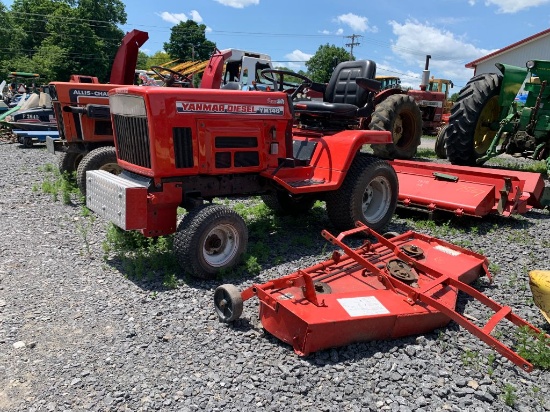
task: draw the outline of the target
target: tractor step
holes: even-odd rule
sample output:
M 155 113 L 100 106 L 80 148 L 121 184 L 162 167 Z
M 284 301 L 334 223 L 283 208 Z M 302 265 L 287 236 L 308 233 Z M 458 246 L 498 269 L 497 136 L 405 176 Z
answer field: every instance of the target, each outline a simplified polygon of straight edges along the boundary
M 363 341 L 391 339 L 430 332 L 446 325 L 453 320 L 524 370 L 530 372 L 534 366 L 490 334 L 500 321 L 507 319 L 517 326 L 526 326 L 536 333 L 540 331 L 513 313 L 511 308 L 498 304 L 469 285 L 483 275 L 489 276 L 487 259 L 481 255 L 435 238 L 410 231 L 387 239 L 358 222 L 356 228 L 342 233 L 336 237 L 324 230 L 321 235 L 341 249 L 343 253 L 335 251 L 329 260 L 263 284 L 256 284 L 240 292 L 232 285 L 223 285 L 217 288 L 213 298 L 220 321 L 233 321 L 241 315 L 243 302 L 257 295 L 260 302 L 259 317 L 264 328 L 273 335 L 292 346 L 295 352 L 304 356 L 316 351 Z M 460 290 L 495 312 L 483 328 L 478 326 L 456 311 L 457 294 Z M 366 242 L 354 250 L 343 242 L 344 238 L 359 233 L 375 236 L 377 243 Z
M 507 216 L 526 213 L 532 208 L 543 208 L 549 205 L 549 189 L 545 187 L 542 176 L 538 173 L 523 172 L 510 170 L 470 167 L 465 167 L 427 162 L 396 160 L 390 162 L 395 170 L 399 180 L 399 192 L 398 201 L 400 206 L 425 208 L 431 211 L 438 210 L 444 210 L 453 212 L 458 215 L 484 216 L 491 213 Z

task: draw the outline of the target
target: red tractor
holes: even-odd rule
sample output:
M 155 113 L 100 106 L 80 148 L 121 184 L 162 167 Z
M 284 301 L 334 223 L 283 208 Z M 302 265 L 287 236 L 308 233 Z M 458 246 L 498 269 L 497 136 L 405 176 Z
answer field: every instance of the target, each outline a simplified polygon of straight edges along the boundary
M 274 81 L 271 91 L 247 91 L 216 89 L 186 89 L 131 86 L 110 90 L 109 98 L 118 162 L 123 171 L 119 176 L 100 170 L 88 172 L 86 201 L 89 208 L 125 230 L 136 230 L 151 237 L 175 233 L 174 245 L 177 258 L 184 270 L 195 276 L 211 279 L 219 270 L 235 265 L 246 250 L 248 235 L 244 220 L 230 208 L 210 202 L 217 197 L 261 195 L 267 205 L 276 210 L 289 213 L 306 213 L 318 199 L 324 200 L 329 218 L 337 229 L 348 229 L 358 220 L 379 231 L 391 220 L 397 202 L 398 184 L 396 173 L 388 162 L 360 151 L 363 145 L 372 144 L 387 147 L 395 144 L 389 131 L 364 130 L 360 126 L 375 110 L 375 101 L 380 83 L 374 79 L 376 64 L 370 60 L 338 64 L 328 85 L 315 84 L 308 79 L 288 93 L 284 91 L 284 72 L 272 69 L 263 70 L 263 75 Z M 323 89 L 326 102 L 291 102 L 306 87 Z M 189 211 L 178 225 L 177 210 L 180 206 Z
M 420 108 L 422 113 L 423 133 L 430 135 L 437 135 L 440 130 L 448 120 L 452 103 L 449 99 L 449 89 L 453 87 L 452 81 L 444 79 L 438 79 L 430 78 L 429 63 L 431 56 L 427 55 L 421 83 L 420 90 L 408 90 L 408 95 L 413 97 Z

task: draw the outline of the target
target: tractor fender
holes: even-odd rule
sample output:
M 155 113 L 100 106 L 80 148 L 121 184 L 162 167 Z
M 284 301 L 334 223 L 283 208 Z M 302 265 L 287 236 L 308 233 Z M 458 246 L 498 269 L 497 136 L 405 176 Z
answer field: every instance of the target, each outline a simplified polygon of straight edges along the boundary
M 500 63 L 495 63 L 495 66 L 499 69 L 503 76 L 499 100 L 499 105 L 502 107 L 507 107 L 512 104 L 524 81 L 527 75 L 528 71 L 526 68 Z
M 367 144 L 384 144 L 393 143 L 391 132 L 385 131 L 359 130 L 346 130 L 335 134 L 324 136 L 318 140 L 314 151 L 309 161 L 309 165 L 299 170 L 299 168 L 281 168 L 274 174 L 267 172 L 262 173 L 263 176 L 273 180 L 293 194 L 299 194 L 329 191 L 339 189 L 353 161 L 362 147 Z M 307 140 L 307 137 L 295 136 L 294 140 Z M 303 182 L 296 184 L 297 176 Z
M 389 96 L 397 94 L 407 94 L 407 92 L 401 89 L 397 88 L 389 88 L 391 89 L 386 89 L 380 92 L 375 96 L 373 101 L 374 105 L 375 106 L 389 97 Z

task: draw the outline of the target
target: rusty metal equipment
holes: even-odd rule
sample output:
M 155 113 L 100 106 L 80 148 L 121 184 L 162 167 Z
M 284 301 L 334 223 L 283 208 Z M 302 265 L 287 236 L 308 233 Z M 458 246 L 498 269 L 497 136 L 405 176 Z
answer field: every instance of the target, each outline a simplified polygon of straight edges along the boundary
M 249 287 L 241 292 L 232 284 L 220 285 L 214 293 L 214 302 L 220 321 L 228 322 L 238 319 L 242 313 L 244 301 L 257 296 L 260 302 L 259 316 L 263 326 L 268 332 L 292 346 L 297 354 L 304 356 L 316 351 L 362 341 L 390 339 L 429 332 L 453 320 L 524 370 L 531 372 L 533 365 L 490 334 L 504 318 L 517 326 L 526 326 L 538 334 L 539 330 L 513 313 L 511 308 L 497 303 L 469 285 L 484 274 L 490 278 L 487 259 L 481 255 L 435 238 L 410 231 L 390 238 L 381 236 L 359 222 L 356 228 L 343 232 L 337 238 L 324 230 L 322 234 L 327 240 L 342 249 L 343 253 L 334 252 L 331 259 L 283 277 Z M 495 313 L 484 326 L 479 326 L 455 310 L 458 291 L 465 293 Z M 344 238 L 359 232 L 376 237 L 377 243 L 366 242 L 354 250 L 344 242 Z
M 459 216 L 466 215 L 482 217 L 488 214 L 498 214 L 504 216 L 527 213 L 532 207 L 542 209 L 550 204 L 550 189 L 546 188 L 541 174 L 509 170 L 474 167 L 464 167 L 428 162 L 396 160 L 391 163 L 398 176 L 399 184 L 399 192 L 398 201 L 400 206 L 424 208 L 430 211 L 443 210 L 452 212 Z

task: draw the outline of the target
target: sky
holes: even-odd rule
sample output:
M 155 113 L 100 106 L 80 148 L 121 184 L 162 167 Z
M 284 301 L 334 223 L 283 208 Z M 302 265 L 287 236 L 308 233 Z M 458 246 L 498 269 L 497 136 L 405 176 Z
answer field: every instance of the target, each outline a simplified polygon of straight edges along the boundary
M 308 0 L 175 0 L 156 3 L 149 0 L 123 0 L 126 6 L 127 24 L 120 27 L 125 31 L 137 29 L 149 32 L 149 39 L 140 49 L 149 55 L 163 49 L 163 43 L 169 40 L 171 27 L 181 21 L 193 20 L 206 26 L 206 38 L 216 43 L 219 49 L 236 48 L 270 55 L 276 66 L 284 66 L 294 70 L 305 69 L 305 63 L 322 45 L 329 44 L 350 49 L 349 44 L 354 42 L 353 54 L 356 59 L 369 59 L 377 62 L 377 75 L 398 75 L 405 86 L 418 88 L 427 53 L 431 55 L 430 70 L 433 77 L 451 79 L 456 86 L 451 92 L 458 92 L 473 75 L 473 69 L 465 69 L 465 64 L 549 28 L 550 24 L 550 0 L 417 0 L 413 1 L 397 0 L 374 1 L 362 0 Z M 10 6 L 12 2 L 3 0 L 4 5 Z

